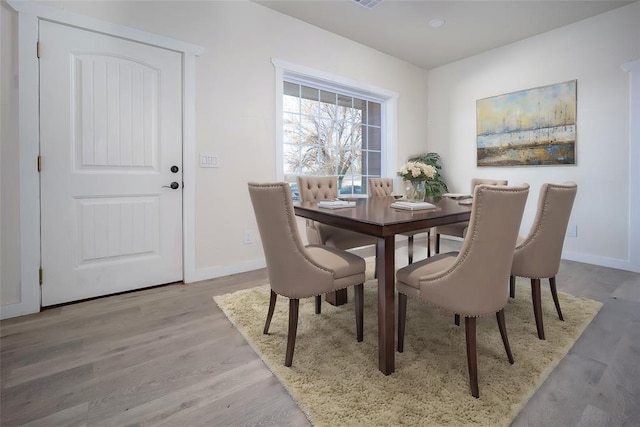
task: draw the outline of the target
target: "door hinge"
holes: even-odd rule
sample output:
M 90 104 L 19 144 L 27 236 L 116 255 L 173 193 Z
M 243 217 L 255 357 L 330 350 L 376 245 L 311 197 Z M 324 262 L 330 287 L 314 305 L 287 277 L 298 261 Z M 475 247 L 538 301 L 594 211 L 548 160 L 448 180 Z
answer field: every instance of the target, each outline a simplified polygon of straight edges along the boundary
M 43 283 L 43 272 L 42 268 L 39 268 L 39 283 L 41 287 Z
M 40 172 L 41 172 L 41 168 L 42 164 L 41 157 L 39 154 L 37 157 L 37 171 Z
M 36 55 L 39 60 L 40 57 L 40 43 L 41 42 L 37 41 L 36 46 Z

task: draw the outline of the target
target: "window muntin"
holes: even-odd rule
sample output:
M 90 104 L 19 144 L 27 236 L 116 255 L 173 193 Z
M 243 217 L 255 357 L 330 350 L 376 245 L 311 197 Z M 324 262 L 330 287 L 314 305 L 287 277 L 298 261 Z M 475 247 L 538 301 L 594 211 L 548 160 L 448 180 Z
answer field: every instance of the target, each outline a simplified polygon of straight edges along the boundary
M 380 177 L 382 172 L 382 107 L 381 102 L 322 87 L 315 87 L 311 84 L 285 80 L 283 84 L 283 168 L 285 181 L 290 182 L 295 198 L 298 192 L 294 185 L 297 175 L 334 175 L 338 177 L 339 191 L 340 195 L 363 195 L 367 193 L 367 181 L 369 177 Z

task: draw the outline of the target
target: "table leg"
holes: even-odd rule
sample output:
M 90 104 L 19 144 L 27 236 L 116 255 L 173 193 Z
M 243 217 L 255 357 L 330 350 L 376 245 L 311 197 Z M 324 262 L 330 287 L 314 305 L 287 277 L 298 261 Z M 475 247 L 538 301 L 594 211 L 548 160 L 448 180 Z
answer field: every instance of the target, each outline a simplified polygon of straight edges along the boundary
M 386 375 L 392 374 L 395 370 L 395 329 L 394 329 L 395 317 L 395 236 L 390 236 L 383 238 L 378 238 L 376 246 L 376 266 L 378 282 L 378 337 L 379 359 L 379 370 Z
M 335 291 L 331 292 L 325 294 L 325 300 L 330 304 L 336 306 L 342 305 L 347 303 L 347 288 Z

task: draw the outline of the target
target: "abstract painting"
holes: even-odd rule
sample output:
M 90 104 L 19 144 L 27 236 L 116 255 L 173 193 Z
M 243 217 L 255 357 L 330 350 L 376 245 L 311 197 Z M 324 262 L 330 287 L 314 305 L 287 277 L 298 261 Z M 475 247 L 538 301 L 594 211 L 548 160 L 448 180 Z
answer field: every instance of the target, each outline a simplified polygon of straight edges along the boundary
M 550 165 L 575 165 L 576 127 L 576 91 L 577 81 L 573 80 L 567 82 L 510 93 L 478 100 L 476 104 L 477 116 L 477 166 Z

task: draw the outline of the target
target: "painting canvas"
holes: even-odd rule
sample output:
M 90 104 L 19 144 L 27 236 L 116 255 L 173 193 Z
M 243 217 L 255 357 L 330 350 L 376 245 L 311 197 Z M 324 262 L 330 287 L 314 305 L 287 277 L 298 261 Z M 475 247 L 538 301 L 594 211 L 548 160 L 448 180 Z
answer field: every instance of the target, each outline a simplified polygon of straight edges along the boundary
M 546 165 L 575 165 L 576 125 L 576 80 L 567 82 L 525 90 L 478 100 L 476 105 L 477 109 L 477 166 Z

